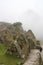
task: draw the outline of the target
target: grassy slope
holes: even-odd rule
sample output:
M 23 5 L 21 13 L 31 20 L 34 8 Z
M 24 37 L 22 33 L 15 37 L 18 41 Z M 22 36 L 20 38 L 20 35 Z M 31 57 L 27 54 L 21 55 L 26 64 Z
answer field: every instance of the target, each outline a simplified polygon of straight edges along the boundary
M 22 60 L 19 58 L 13 57 L 15 56 L 7 55 L 5 53 L 7 48 L 4 44 L 0 44 L 0 65 L 2 63 L 3 64 L 4 63 L 6 65 L 15 65 L 19 62 Z
M 43 61 L 42 64 L 40 65 L 43 65 Z

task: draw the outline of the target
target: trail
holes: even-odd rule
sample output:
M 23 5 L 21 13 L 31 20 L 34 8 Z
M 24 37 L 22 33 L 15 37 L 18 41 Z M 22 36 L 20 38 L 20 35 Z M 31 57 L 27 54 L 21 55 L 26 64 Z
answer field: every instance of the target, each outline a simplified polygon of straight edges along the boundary
M 28 58 L 24 64 L 22 65 L 39 65 L 40 63 L 39 64 L 40 58 L 40 51 L 36 49 L 35 49 L 31 50 L 31 51 L 28 57 Z

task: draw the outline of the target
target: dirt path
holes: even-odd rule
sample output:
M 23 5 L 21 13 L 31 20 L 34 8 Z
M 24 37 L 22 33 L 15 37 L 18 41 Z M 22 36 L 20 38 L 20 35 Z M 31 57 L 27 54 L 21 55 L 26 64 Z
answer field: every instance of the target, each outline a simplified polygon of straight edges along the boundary
M 31 50 L 30 56 L 29 54 L 27 61 L 22 65 L 39 65 L 39 61 L 40 55 L 40 51 L 36 49 L 35 49 Z

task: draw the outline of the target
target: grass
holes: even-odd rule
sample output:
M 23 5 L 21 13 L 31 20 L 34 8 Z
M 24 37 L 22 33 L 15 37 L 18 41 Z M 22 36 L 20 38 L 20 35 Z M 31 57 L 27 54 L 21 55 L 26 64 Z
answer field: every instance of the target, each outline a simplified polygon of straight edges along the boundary
M 43 61 L 42 64 L 40 65 L 43 65 Z
M 21 62 L 21 59 L 13 56 L 11 55 L 9 55 L 5 54 L 5 53 L 7 49 L 7 48 L 4 44 L 0 44 L 0 64 L 9 65 L 17 65 L 18 62 Z

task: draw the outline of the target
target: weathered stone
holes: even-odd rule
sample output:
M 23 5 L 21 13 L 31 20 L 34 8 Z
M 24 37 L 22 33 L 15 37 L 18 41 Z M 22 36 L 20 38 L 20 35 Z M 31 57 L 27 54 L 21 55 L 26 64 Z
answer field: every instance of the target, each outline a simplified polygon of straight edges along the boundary
M 31 50 L 31 51 L 28 57 L 28 58 L 24 64 L 22 65 L 41 65 L 40 58 L 40 51 L 36 49 L 35 49 Z
M 39 41 L 38 42 L 32 31 L 31 30 L 29 30 L 26 32 L 26 31 L 24 31 L 24 29 L 22 28 L 21 23 L 19 22 L 18 23 L 14 23 L 13 25 L 11 24 L 10 23 L 8 24 L 8 23 L 0 23 L 0 42 L 6 43 L 6 45 L 8 45 L 8 48 L 6 52 L 7 54 L 10 54 L 10 55 L 16 55 L 17 57 L 20 57 L 23 58 L 23 60 L 22 63 L 24 63 L 28 57 L 28 55 L 29 57 L 31 56 L 32 57 L 30 60 L 32 61 L 32 58 L 36 58 L 36 60 L 35 59 L 33 61 L 35 60 L 36 63 L 32 62 L 33 65 L 37 65 L 38 64 L 39 65 L 38 61 L 36 62 L 37 59 L 39 60 L 38 57 L 39 57 L 39 54 L 37 54 L 35 55 L 36 57 L 34 57 L 34 52 L 31 53 L 31 54 L 33 53 L 33 57 L 32 57 L 32 55 L 29 56 L 29 55 L 32 49 L 40 49 L 38 50 L 39 51 L 39 50 L 42 51 L 42 48 L 41 49 L 40 42 Z M 31 62 L 29 62 L 26 64 L 31 63 Z M 36 52 L 35 52 L 36 53 Z M 37 56 L 38 55 L 38 56 Z M 30 65 L 31 65 L 31 64 Z

